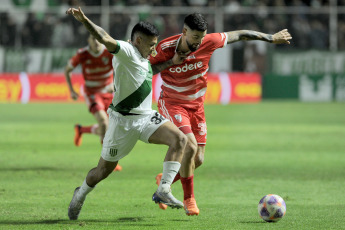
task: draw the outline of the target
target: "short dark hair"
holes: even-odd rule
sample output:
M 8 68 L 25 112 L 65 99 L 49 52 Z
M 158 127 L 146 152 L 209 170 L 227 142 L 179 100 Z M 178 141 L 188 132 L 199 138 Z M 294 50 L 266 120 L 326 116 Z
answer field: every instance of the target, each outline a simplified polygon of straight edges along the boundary
M 188 26 L 190 29 L 200 31 L 206 31 L 208 26 L 208 24 L 206 20 L 202 14 L 198 13 L 194 13 L 185 17 L 184 24 Z
M 134 35 L 137 33 L 142 33 L 149 36 L 154 36 L 158 37 L 159 35 L 159 33 L 156 27 L 152 24 L 148 22 L 142 21 L 141 21 L 135 25 L 132 30 L 131 34 L 131 38 L 132 42 L 134 39 Z

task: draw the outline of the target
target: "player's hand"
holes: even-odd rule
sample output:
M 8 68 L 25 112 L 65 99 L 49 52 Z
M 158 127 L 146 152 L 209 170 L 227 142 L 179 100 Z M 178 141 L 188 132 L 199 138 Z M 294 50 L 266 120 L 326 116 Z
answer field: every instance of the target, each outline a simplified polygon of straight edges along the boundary
M 290 34 L 287 29 L 283 29 L 285 30 L 282 30 L 278 32 L 273 35 L 273 43 L 276 44 L 290 44 L 290 41 L 289 40 L 293 39 L 292 38 Z
M 66 14 L 69 14 L 74 16 L 74 18 L 81 22 L 85 21 L 86 19 L 86 17 L 80 7 L 78 7 L 78 9 L 73 8 L 69 8 L 66 12 Z
M 73 100 L 77 100 L 79 96 L 78 93 L 77 93 L 74 91 L 71 92 L 71 97 Z
M 188 54 L 186 53 L 182 53 L 184 52 L 177 51 L 174 56 L 173 55 L 172 61 L 174 65 L 182 64 L 184 61 L 188 56 Z M 190 53 L 189 51 L 188 53 Z

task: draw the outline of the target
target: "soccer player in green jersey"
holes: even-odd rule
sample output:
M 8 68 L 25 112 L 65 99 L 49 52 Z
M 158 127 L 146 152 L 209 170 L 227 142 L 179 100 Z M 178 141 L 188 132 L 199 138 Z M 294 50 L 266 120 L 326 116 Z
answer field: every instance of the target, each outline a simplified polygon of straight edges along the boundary
M 79 7 L 79 9 L 71 8 L 66 11 L 67 14 L 73 15 L 75 19 L 82 23 L 89 32 L 93 36 L 106 47 L 108 51 L 114 55 L 113 60 L 113 66 L 115 74 L 114 83 L 115 94 L 111 104 L 108 110 L 109 118 L 109 126 L 104 138 L 102 152 L 97 166 L 90 170 L 81 186 L 76 188 L 68 209 L 68 215 L 71 220 L 77 220 L 87 194 L 101 181 L 107 177 L 117 165 L 119 160 L 129 154 L 138 140 L 148 143 L 159 144 L 163 144 L 169 147 L 164 160 L 163 167 L 163 175 L 159 186 L 151 199 L 157 203 L 163 203 L 173 208 L 182 208 L 184 204 L 172 195 L 170 187 L 173 180 L 180 168 L 184 150 L 187 142 L 187 137 L 171 122 L 166 119 L 156 111 L 152 109 L 152 79 L 153 73 L 148 57 L 152 54 L 157 43 L 158 33 L 157 29 L 151 24 L 146 22 L 140 22 L 133 27 L 130 42 L 125 41 L 115 40 L 101 28 L 88 19 Z M 162 66 L 174 64 L 180 64 L 186 57 L 177 53 L 173 58 L 162 64 Z

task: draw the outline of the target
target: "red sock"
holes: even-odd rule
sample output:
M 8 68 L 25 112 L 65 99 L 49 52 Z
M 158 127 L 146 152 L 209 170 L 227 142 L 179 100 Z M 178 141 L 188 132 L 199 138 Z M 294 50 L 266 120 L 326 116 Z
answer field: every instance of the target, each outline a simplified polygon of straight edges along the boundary
M 82 126 L 80 129 L 81 133 L 91 133 L 92 126 Z
M 181 178 L 179 173 L 177 173 L 172 183 L 172 184 L 179 180 L 181 179 L 179 178 Z
M 194 196 L 194 186 L 193 179 L 194 175 L 191 176 L 186 178 L 180 177 L 184 193 L 184 200 L 188 199 L 189 198 L 193 198 Z

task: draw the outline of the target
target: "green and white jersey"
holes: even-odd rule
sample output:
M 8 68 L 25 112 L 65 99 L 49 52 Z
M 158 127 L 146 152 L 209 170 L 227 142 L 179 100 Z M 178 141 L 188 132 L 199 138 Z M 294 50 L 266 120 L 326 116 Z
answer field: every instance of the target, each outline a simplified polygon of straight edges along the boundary
M 115 75 L 114 82 L 115 94 L 110 108 L 123 114 L 133 113 L 134 114 L 150 114 L 152 110 L 152 76 L 153 74 L 150 63 L 147 59 L 143 58 L 137 48 L 128 42 L 122 41 L 117 41 L 118 47 L 113 54 L 114 54 L 113 61 L 113 67 Z

